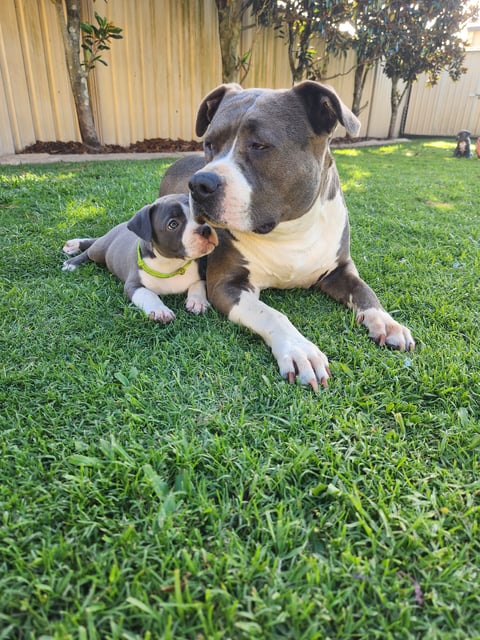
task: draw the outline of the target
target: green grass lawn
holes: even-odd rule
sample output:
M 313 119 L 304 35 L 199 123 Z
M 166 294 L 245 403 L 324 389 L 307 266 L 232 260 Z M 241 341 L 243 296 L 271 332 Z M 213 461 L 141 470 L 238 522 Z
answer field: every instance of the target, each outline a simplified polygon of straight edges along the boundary
M 351 217 L 352 253 L 361 274 L 396 318 L 410 327 L 418 345 L 414 353 L 391 352 L 373 345 L 350 311 L 311 291 L 265 292 L 262 299 L 286 313 L 299 330 L 328 354 L 334 378 L 318 395 L 299 385 L 288 385 L 280 378 L 274 358 L 258 337 L 228 322 L 211 308 L 203 318 L 186 313 L 184 295 L 164 298 L 178 316 L 168 327 L 153 323 L 123 298 L 122 284 L 102 268 L 91 264 L 69 273 L 61 272 L 63 242 L 68 238 L 101 234 L 155 198 L 160 178 L 169 163 L 160 160 L 0 167 L 0 639 L 303 640 L 480 639 L 480 377 L 479 310 L 480 160 L 452 159 L 453 142 L 420 140 L 395 146 L 335 151 Z

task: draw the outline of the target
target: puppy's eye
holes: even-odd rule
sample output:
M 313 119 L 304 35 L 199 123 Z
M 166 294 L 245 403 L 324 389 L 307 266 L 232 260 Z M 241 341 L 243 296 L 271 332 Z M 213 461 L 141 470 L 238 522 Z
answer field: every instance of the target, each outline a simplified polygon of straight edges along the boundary
M 178 228 L 179 224 L 179 222 L 175 219 L 170 219 L 167 225 L 167 229 L 172 231 Z
M 213 145 L 211 141 L 206 140 L 204 143 L 204 150 L 209 153 L 213 153 Z
M 253 142 L 251 145 L 252 150 L 257 151 L 262 151 L 266 150 L 270 148 L 270 145 L 258 142 Z

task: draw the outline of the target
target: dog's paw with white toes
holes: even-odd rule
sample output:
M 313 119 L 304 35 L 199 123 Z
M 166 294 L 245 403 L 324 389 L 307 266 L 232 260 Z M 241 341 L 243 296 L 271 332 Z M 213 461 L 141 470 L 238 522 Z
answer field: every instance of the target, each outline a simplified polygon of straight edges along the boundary
M 393 349 L 404 351 L 412 351 L 415 347 L 415 342 L 408 328 L 402 325 L 392 318 L 384 309 L 371 308 L 357 313 L 357 322 L 366 326 L 369 332 L 369 337 L 380 346 L 387 346 Z
M 294 383 L 297 378 L 302 384 L 311 386 L 316 393 L 320 385 L 324 387 L 328 387 L 328 380 L 331 376 L 327 357 L 312 343 L 301 336 L 296 340 L 291 342 L 289 346 L 284 342 L 277 351 L 272 349 L 278 363 L 281 375 L 290 383 Z
M 154 310 L 153 310 L 148 314 L 148 318 L 153 321 L 158 322 L 162 324 L 166 324 L 171 322 L 175 320 L 175 313 L 171 310 L 166 307 Z
M 193 297 L 189 297 L 186 302 L 186 310 L 197 315 L 205 313 L 210 305 L 210 303 L 204 298 Z
M 66 242 L 63 247 L 63 252 L 68 255 L 72 255 L 76 254 L 80 252 L 80 239 L 71 239 Z

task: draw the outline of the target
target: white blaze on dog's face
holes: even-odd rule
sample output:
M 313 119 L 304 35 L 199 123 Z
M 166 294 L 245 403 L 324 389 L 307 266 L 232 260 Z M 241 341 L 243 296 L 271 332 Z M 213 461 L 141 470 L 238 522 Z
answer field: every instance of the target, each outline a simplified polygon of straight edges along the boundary
M 196 217 L 206 219 L 214 225 L 227 227 L 233 231 L 251 231 L 262 234 L 271 232 L 279 223 L 299 218 L 311 209 L 323 190 L 330 191 L 322 181 L 324 165 L 329 166 L 332 161 L 328 151 L 328 140 L 341 114 L 338 98 L 333 106 L 327 89 L 323 102 L 319 98 L 315 120 L 306 117 L 305 98 L 299 90 L 242 90 L 234 85 L 227 85 L 219 95 L 221 100 L 206 99 L 200 109 L 197 121 L 197 134 L 205 133 L 204 145 L 207 165 L 191 177 L 190 184 L 192 208 Z M 272 174 L 281 178 L 272 181 Z M 287 123 L 279 128 L 278 122 Z
M 215 225 L 240 230 L 251 230 L 250 207 L 252 189 L 235 158 L 238 138 L 235 138 L 226 154 L 207 164 L 202 171 L 210 173 L 218 179 L 223 187 L 221 197 L 219 201 L 219 211 L 220 215 L 215 218 Z M 213 156 L 213 148 L 208 147 L 207 156 Z

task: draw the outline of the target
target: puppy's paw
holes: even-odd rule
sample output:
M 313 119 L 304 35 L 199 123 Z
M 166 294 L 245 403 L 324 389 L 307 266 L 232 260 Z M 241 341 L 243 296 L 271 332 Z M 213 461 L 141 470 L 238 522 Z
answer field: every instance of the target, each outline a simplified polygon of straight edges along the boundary
M 70 263 L 70 261 L 65 261 L 62 266 L 62 271 L 73 271 L 78 267 L 75 265 Z
M 315 392 L 318 391 L 319 382 L 323 387 L 328 387 L 328 380 L 331 376 L 327 358 L 315 345 L 299 334 L 291 340 L 284 336 L 278 347 L 272 350 L 279 366 L 281 375 L 290 383 L 294 383 L 297 377 L 303 385 L 310 385 Z
M 206 298 L 202 298 L 194 296 L 188 296 L 186 303 L 186 310 L 197 315 L 205 313 L 210 305 Z
M 369 337 L 375 342 L 381 346 L 387 345 L 390 348 L 402 351 L 412 351 L 415 347 L 415 342 L 408 328 L 402 325 L 392 318 L 387 312 L 382 309 L 371 308 L 357 313 L 357 322 L 366 326 L 369 332 Z
M 165 324 L 172 322 L 176 317 L 174 312 L 167 307 L 163 307 L 158 309 L 152 310 L 148 315 L 149 320 Z
M 80 239 L 71 239 L 66 242 L 63 247 L 63 252 L 68 255 L 72 255 L 76 254 L 80 252 Z
M 197 315 L 205 313 L 210 305 L 207 299 L 205 281 L 199 279 L 190 286 L 187 293 L 186 310 Z

